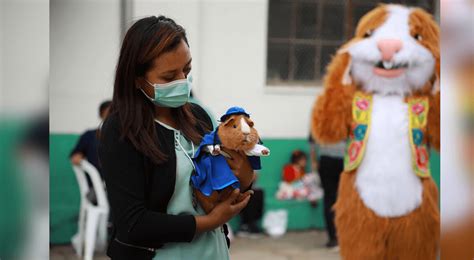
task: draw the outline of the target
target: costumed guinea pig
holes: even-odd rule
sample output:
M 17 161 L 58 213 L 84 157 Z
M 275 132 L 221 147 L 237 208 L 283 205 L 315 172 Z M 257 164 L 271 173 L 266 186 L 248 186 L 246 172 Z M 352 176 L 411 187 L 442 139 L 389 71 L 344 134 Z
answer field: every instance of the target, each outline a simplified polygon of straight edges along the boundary
M 254 122 L 250 119 L 250 115 L 243 109 L 239 107 L 231 107 L 220 119 L 220 124 L 215 130 L 204 136 L 198 149 L 193 159 L 195 167 L 195 172 L 191 178 L 196 199 L 207 214 L 214 208 L 216 204 L 223 200 L 235 189 L 240 187 L 240 180 L 234 175 L 227 162 L 226 159 L 232 157 L 221 148 L 232 150 L 246 155 L 253 169 L 257 170 L 261 169 L 260 156 L 270 156 L 270 150 L 266 147 L 262 145 L 257 131 L 254 127 Z
M 439 28 L 431 15 L 421 9 L 389 4 L 378 6 L 360 19 L 354 38 L 340 48 L 328 66 L 324 82 L 325 92 L 317 99 L 312 116 L 312 134 L 319 143 L 335 143 L 343 140 L 347 141 L 343 172 L 340 178 L 337 201 L 334 206 L 338 240 L 342 259 L 435 259 L 439 241 L 439 224 L 438 191 L 430 173 L 429 148 L 439 149 L 440 138 L 439 47 Z

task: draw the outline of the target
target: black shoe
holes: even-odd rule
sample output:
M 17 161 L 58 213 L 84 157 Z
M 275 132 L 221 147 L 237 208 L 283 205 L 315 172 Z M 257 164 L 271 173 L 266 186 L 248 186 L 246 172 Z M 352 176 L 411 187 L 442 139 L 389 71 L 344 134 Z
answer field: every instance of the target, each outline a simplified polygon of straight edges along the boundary
M 237 232 L 237 236 L 242 237 L 246 237 L 248 236 L 250 232 L 249 227 L 247 224 L 241 224 L 241 225 L 238 231 Z
M 329 248 L 334 248 L 338 246 L 338 243 L 336 239 L 332 239 L 330 240 L 326 243 L 326 247 Z
M 244 224 L 242 224 L 237 234 L 238 237 L 251 238 L 258 238 L 262 237 L 262 230 L 257 226 L 253 224 L 248 224 L 250 225 Z
M 262 233 L 262 230 L 254 223 L 252 223 L 248 225 L 248 231 L 252 234 L 258 234 Z

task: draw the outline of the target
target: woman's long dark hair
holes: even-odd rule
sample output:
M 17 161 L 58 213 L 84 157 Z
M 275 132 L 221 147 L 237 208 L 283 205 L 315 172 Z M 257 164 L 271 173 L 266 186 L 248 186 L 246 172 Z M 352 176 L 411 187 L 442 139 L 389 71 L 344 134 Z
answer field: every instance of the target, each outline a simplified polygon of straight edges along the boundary
M 116 70 L 113 98 L 110 114 L 117 113 L 121 124 L 121 138 L 128 138 L 136 149 L 148 157 L 155 163 L 159 164 L 167 160 L 167 156 L 160 147 L 154 121 L 155 115 L 155 105 L 144 96 L 140 89 L 146 83 L 144 79 L 145 74 L 151 67 L 155 58 L 164 53 L 176 49 L 182 39 L 188 44 L 184 28 L 177 24 L 171 19 L 161 16 L 157 17 L 153 16 L 141 19 L 131 26 L 124 38 Z M 196 124 L 202 124 L 201 120 L 196 119 L 191 110 L 191 105 L 188 103 L 178 108 L 173 108 L 171 112 L 183 134 L 194 143 L 199 143 L 202 137 L 195 129 Z

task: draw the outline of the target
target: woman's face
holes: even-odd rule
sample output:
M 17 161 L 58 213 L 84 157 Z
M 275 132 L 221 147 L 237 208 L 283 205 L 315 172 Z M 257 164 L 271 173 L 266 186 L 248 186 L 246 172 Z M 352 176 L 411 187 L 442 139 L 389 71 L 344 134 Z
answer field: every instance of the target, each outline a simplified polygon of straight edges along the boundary
M 191 62 L 192 60 L 190 51 L 188 46 L 183 39 L 178 46 L 173 50 L 162 54 L 154 60 L 151 69 L 147 71 L 145 75 L 145 79 L 149 82 L 153 84 L 157 83 L 162 84 L 181 79 L 185 79 L 191 70 Z M 154 90 L 151 85 L 147 84 L 143 88 L 147 95 L 154 98 Z

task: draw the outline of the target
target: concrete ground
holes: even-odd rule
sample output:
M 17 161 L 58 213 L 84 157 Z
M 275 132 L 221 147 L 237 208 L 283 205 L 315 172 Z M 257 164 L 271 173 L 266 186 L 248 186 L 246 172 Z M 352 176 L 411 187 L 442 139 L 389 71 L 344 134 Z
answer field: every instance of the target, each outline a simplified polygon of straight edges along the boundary
M 230 251 L 232 260 L 303 260 L 310 259 L 339 260 L 340 258 L 337 252 L 329 250 L 324 247 L 326 240 L 326 234 L 322 231 L 310 230 L 312 231 L 290 232 L 279 238 L 271 238 L 267 236 L 263 236 L 260 238 L 242 238 L 236 237 L 232 242 Z M 70 244 L 60 246 L 51 246 L 50 260 L 78 260 Z M 109 259 L 106 255 L 97 252 L 94 259 L 101 260 Z

